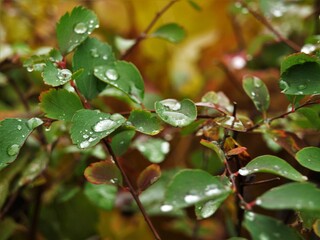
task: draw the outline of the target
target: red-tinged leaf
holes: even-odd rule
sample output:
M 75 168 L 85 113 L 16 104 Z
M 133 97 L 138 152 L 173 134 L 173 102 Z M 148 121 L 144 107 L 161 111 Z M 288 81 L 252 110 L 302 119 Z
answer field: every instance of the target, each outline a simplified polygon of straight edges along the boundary
M 227 153 L 228 156 L 237 155 L 238 155 L 246 151 L 248 149 L 245 147 L 237 147 L 233 149 L 232 149 L 229 151 Z
M 160 166 L 156 164 L 152 164 L 143 170 L 139 176 L 137 182 L 138 187 L 141 192 L 148 188 L 150 186 L 154 183 L 160 178 L 161 174 Z
M 107 161 L 102 161 L 93 163 L 85 169 L 84 174 L 84 175 L 88 181 L 94 184 L 110 184 L 121 185 L 122 183 L 122 176 L 119 170 L 116 165 L 109 160 L 105 160 Z

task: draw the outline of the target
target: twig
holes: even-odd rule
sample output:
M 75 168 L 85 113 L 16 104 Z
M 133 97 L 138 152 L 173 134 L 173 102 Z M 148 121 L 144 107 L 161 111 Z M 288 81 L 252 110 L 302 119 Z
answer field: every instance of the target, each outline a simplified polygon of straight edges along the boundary
M 135 42 L 121 57 L 121 59 L 125 59 L 139 44 L 141 41 L 147 37 L 147 35 L 155 24 L 164 13 L 174 4 L 180 0 L 171 0 L 168 4 L 163 7 L 159 12 L 157 12 L 155 16 L 143 32 L 136 38 Z
M 149 217 L 146 212 L 146 211 L 141 202 L 139 198 L 138 194 L 134 188 L 128 176 L 119 162 L 109 143 L 106 139 L 103 139 L 103 142 L 116 165 L 120 171 L 124 179 L 124 180 L 128 187 L 130 192 L 131 193 L 139 208 L 144 218 L 153 234 L 156 240 L 161 240 L 161 239 L 155 228 L 152 223 Z
M 237 0 L 241 5 L 247 9 L 250 14 L 254 17 L 268 29 L 277 37 L 279 41 L 283 42 L 297 52 L 300 52 L 301 48 L 301 47 L 297 45 L 297 44 L 283 36 L 280 32 L 275 29 L 272 25 L 263 15 L 258 12 L 254 10 L 243 0 Z
M 251 186 L 261 184 L 267 183 L 280 180 L 280 179 L 279 177 L 275 177 L 275 178 L 263 180 L 251 183 L 244 183 L 241 185 L 246 186 Z

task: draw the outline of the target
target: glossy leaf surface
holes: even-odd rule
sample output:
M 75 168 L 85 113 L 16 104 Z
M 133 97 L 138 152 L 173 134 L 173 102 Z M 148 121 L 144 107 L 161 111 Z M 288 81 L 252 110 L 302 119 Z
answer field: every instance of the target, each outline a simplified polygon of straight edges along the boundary
M 133 110 L 130 115 L 128 119 L 129 122 L 134 126 L 136 130 L 142 133 L 150 135 L 155 135 L 159 133 L 162 129 L 161 123 L 155 115 L 147 111 L 143 110 Z
M 170 42 L 174 43 L 178 43 L 182 41 L 185 38 L 186 34 L 185 30 L 179 25 L 175 23 L 169 23 L 161 26 L 157 29 L 152 34 L 153 37 L 157 37 L 162 38 Z
M 320 172 L 320 148 L 314 147 L 307 147 L 302 149 L 296 153 L 296 158 L 299 163 L 303 166 L 311 170 L 318 172 Z
M 141 152 L 141 154 L 145 156 L 150 162 L 155 163 L 159 163 L 163 161 L 170 150 L 170 146 L 169 142 L 166 141 L 159 138 L 146 138 L 142 137 L 144 138 L 139 138 L 134 142 L 134 146 Z
M 160 178 L 161 174 L 160 166 L 156 164 L 151 164 L 153 165 L 150 165 L 141 172 L 137 180 L 137 185 L 140 191 L 143 191 L 153 184 Z

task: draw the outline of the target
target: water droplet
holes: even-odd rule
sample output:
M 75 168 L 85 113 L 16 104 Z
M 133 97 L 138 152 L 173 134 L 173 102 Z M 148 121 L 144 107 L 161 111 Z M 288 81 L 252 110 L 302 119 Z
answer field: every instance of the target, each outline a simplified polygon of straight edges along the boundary
M 281 89 L 283 90 L 280 92 L 285 93 L 289 88 L 289 87 L 288 83 L 283 80 L 282 80 L 279 82 L 280 88 Z
M 87 27 L 85 23 L 81 22 L 80 22 L 76 24 L 74 28 L 74 32 L 78 34 L 82 34 L 86 33 L 87 29 Z
M 302 179 L 305 181 L 309 180 L 308 179 L 308 177 L 306 176 L 302 176 Z
M 17 128 L 19 131 L 23 128 L 22 127 L 21 125 L 18 125 Z
M 206 218 L 210 217 L 214 212 L 215 214 L 215 212 L 219 206 L 216 203 L 215 205 L 215 201 L 209 201 L 207 202 L 201 207 L 199 209 L 201 212 L 201 216 L 202 218 Z
M 108 130 L 109 130 L 115 126 L 117 124 L 113 121 L 108 119 L 104 119 L 106 120 L 99 121 L 93 128 L 94 131 L 97 132 L 102 132 Z
M 90 137 L 88 141 L 91 143 L 92 142 L 96 140 L 98 138 Z
M 262 204 L 262 200 L 260 199 L 256 199 L 255 204 L 257 205 L 261 205 Z
M 19 145 L 15 144 L 14 144 L 10 146 L 9 146 L 7 150 L 8 155 L 10 156 L 14 156 L 18 154 L 20 146 L 19 148 Z
M 175 121 L 176 125 L 179 126 L 184 125 L 188 119 L 188 117 L 187 116 L 183 114 L 178 112 L 174 112 L 164 111 L 163 114 L 164 115 L 168 118 L 170 118 Z
M 58 72 L 57 76 L 59 80 L 64 81 L 65 81 L 65 82 L 70 80 L 72 76 L 72 72 L 70 70 L 66 69 L 59 69 Z
M 270 240 L 270 239 L 266 234 L 262 233 L 259 235 L 259 240 Z
M 114 178 L 110 179 L 110 182 L 114 184 L 118 184 L 119 183 L 119 179 L 117 178 Z
M 176 111 L 181 109 L 181 105 L 177 100 L 173 99 L 165 99 L 167 100 L 162 100 L 160 103 L 171 110 Z
M 240 168 L 242 169 L 239 169 L 238 173 L 243 176 L 245 176 L 249 174 L 249 170 L 245 168 Z
M 236 56 L 232 58 L 231 63 L 232 67 L 235 69 L 242 69 L 246 64 L 246 60 L 241 56 Z
M 169 152 L 170 148 L 170 144 L 167 142 L 163 142 L 161 145 L 161 152 L 165 154 L 167 154 Z
M 110 119 L 114 121 L 122 120 L 123 118 L 124 117 L 120 114 L 116 113 L 112 115 L 111 115 Z
M 97 49 L 95 48 L 91 49 L 90 52 L 91 56 L 95 58 L 99 57 L 99 54 Z
M 316 46 L 312 44 L 306 44 L 301 48 L 301 52 L 308 54 L 309 54 L 316 50 Z
M 34 70 L 33 66 L 28 66 L 27 69 L 28 72 L 32 72 Z
M 303 84 L 299 85 L 298 88 L 299 90 L 303 90 L 306 89 L 307 85 Z
M 247 212 L 246 217 L 246 219 L 250 221 L 254 221 L 255 217 L 255 214 L 252 212 Z
M 114 80 L 113 81 L 117 80 L 119 76 L 116 70 L 114 69 L 108 69 L 105 73 L 106 77 L 110 80 Z
M 28 120 L 26 124 L 27 124 L 27 127 L 31 130 L 41 125 L 43 122 L 41 119 L 37 118 L 32 118 Z
M 161 206 L 160 209 L 162 212 L 170 212 L 173 208 L 173 206 L 168 204 L 165 204 Z
M 85 134 L 83 136 L 84 140 L 85 139 L 89 138 L 89 135 Z
M 103 55 L 102 59 L 105 60 L 109 59 L 108 58 L 108 56 L 107 55 Z
M 184 197 L 184 201 L 187 203 L 191 203 L 189 204 L 197 202 L 200 198 L 198 195 L 191 193 L 189 194 L 188 194 Z
M 259 88 L 263 85 L 262 80 L 261 80 L 258 78 L 254 77 L 253 79 L 253 83 L 256 88 Z
M 210 196 L 217 195 L 221 193 L 222 192 L 217 186 L 213 184 L 214 185 L 208 185 L 205 189 L 205 195 Z
M 81 142 L 79 146 L 81 147 L 79 148 L 85 148 L 89 146 L 90 144 L 90 142 L 86 140 L 86 141 Z

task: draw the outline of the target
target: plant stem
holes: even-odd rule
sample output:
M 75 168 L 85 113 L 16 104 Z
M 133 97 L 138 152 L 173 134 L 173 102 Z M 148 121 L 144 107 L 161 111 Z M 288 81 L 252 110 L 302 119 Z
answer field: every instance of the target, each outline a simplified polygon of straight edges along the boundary
M 127 185 L 129 189 L 129 190 L 137 204 L 145 220 L 153 234 L 156 240 L 161 240 L 161 239 L 155 228 L 152 223 L 149 217 L 146 212 L 146 211 L 141 202 L 139 198 L 139 196 L 137 192 L 134 188 L 128 176 L 119 162 L 114 152 L 109 143 L 106 139 L 103 139 L 103 142 L 116 165 L 120 171 L 123 177 L 124 181 Z
M 174 4 L 180 0 L 172 0 L 167 4 L 158 12 L 157 12 L 155 16 L 143 32 L 136 38 L 135 42 L 121 57 L 121 59 L 125 59 L 139 44 L 141 41 L 145 39 L 152 28 L 163 14 Z
M 275 29 L 272 25 L 263 15 L 258 12 L 254 10 L 243 0 L 237 0 L 241 5 L 247 9 L 250 14 L 254 17 L 268 29 L 277 37 L 279 41 L 283 42 L 291 48 L 297 52 L 300 52 L 301 48 L 301 47 L 297 45 L 297 44 L 283 36 L 280 32 Z

